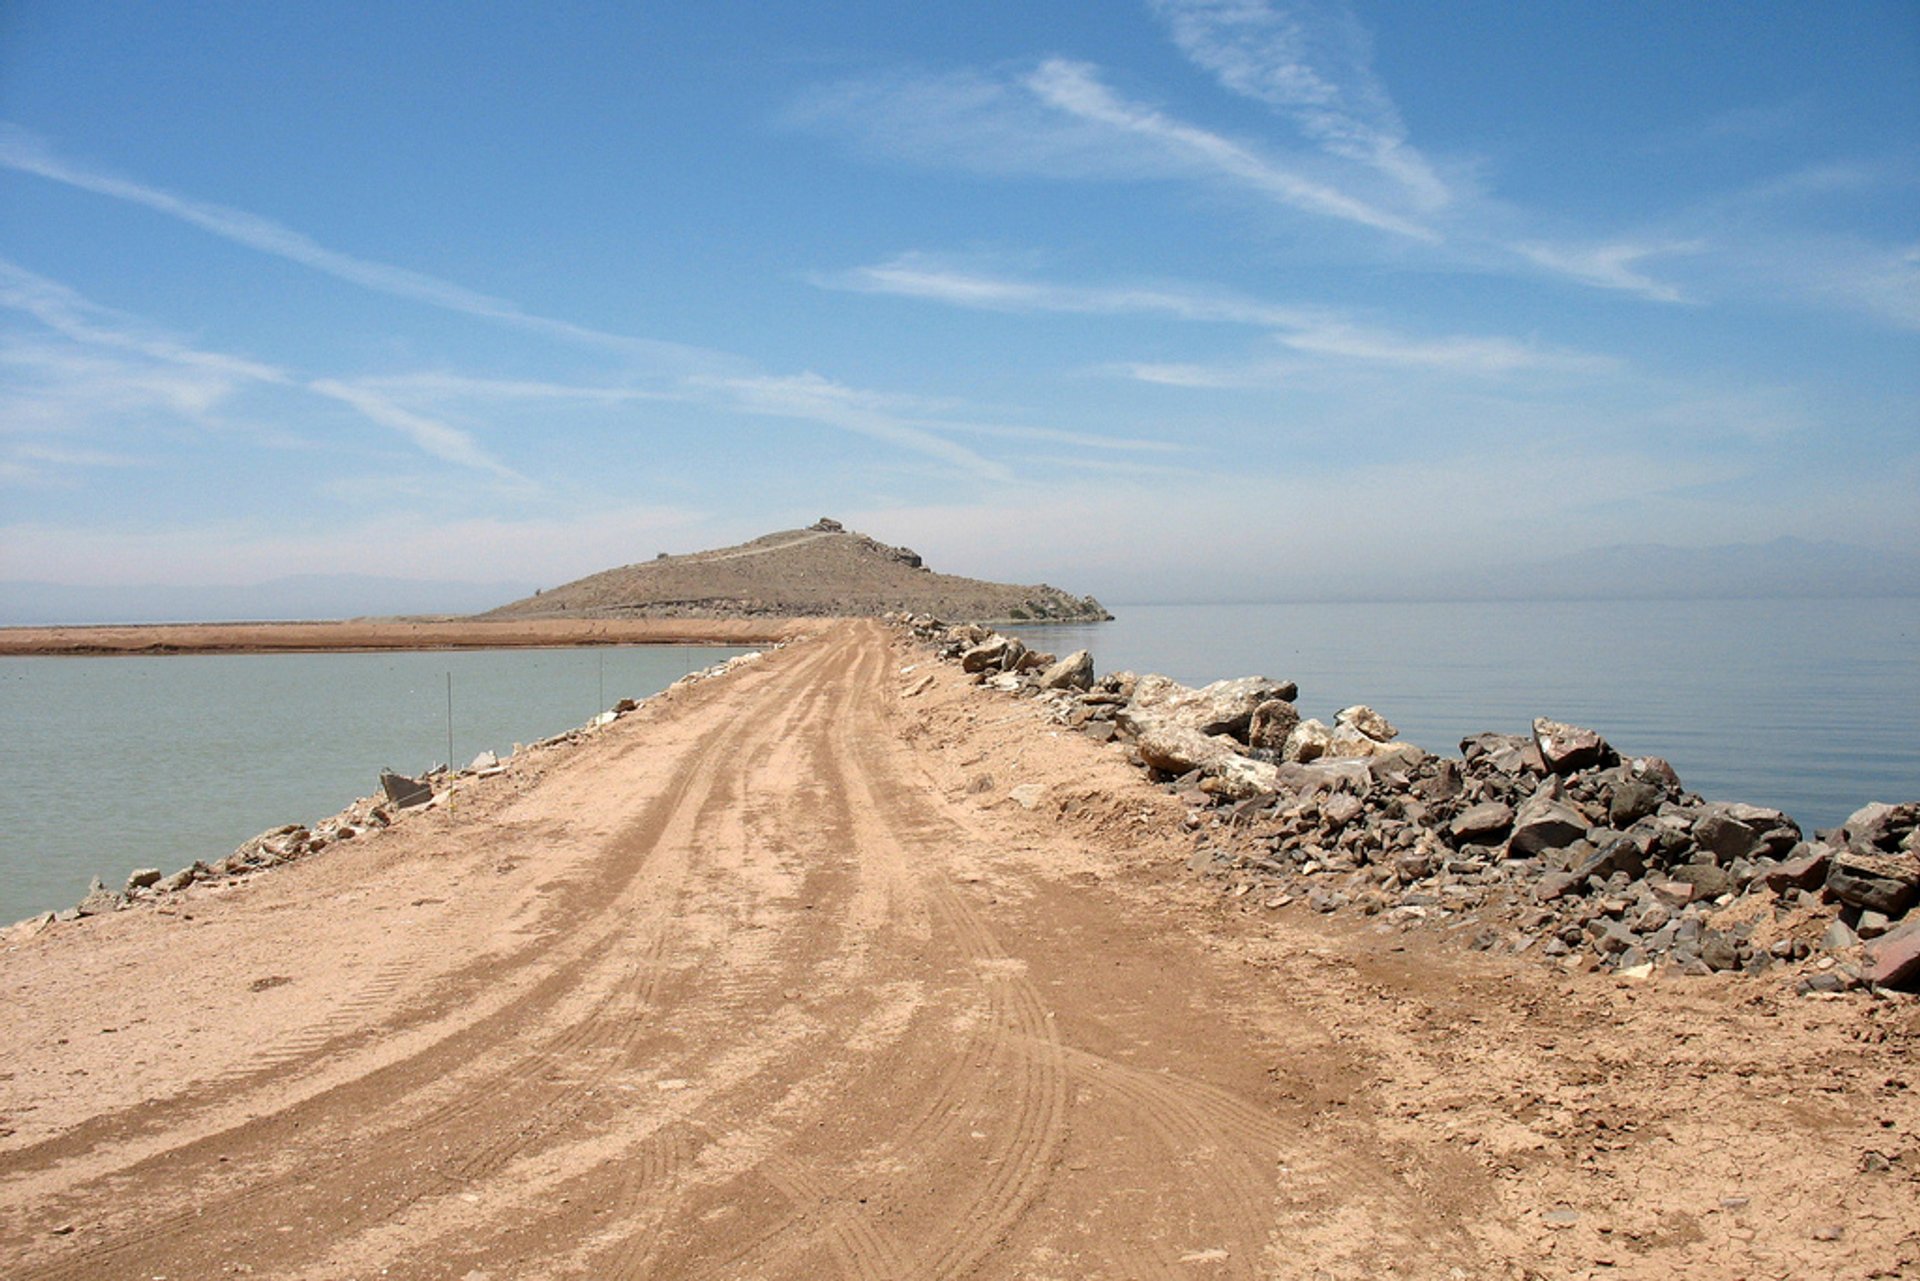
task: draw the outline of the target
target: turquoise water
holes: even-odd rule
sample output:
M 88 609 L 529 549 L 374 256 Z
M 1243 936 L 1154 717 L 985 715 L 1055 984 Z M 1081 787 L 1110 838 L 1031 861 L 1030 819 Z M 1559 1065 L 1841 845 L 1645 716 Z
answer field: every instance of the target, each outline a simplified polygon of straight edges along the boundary
M 1362 603 L 1283 605 L 1115 606 L 1113 623 L 1024 629 L 1028 642 L 1058 653 L 1089 647 L 1099 670 L 1156 671 L 1190 684 L 1254 673 L 1298 682 L 1302 714 L 1327 720 L 1342 706 L 1367 702 L 1427 750 L 1454 754 L 1461 736 L 1480 731 L 1524 732 L 1537 715 L 1598 728 L 1623 753 L 1666 756 L 1690 788 L 1712 798 L 1776 806 L 1809 828 L 1834 826 L 1865 801 L 1920 800 L 1920 599 L 1846 600 Z
M 499 753 L 582 724 L 620 698 L 649 696 L 687 673 L 743 652 L 735 647 L 630 646 L 588 649 L 83 658 L 0 658 L 0 924 L 77 902 L 96 873 L 116 889 L 136 867 L 175 869 L 198 859 L 218 858 L 265 828 L 288 822 L 313 822 L 374 791 L 382 766 L 414 774 L 448 757 L 448 679 L 451 675 L 453 760 L 461 766 L 488 748 Z

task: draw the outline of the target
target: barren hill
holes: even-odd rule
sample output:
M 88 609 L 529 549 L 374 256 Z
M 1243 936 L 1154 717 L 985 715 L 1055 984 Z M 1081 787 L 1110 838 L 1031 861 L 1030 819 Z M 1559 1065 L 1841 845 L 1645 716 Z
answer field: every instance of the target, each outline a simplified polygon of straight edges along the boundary
M 1075 597 L 1048 585 L 1010 585 L 932 572 L 911 549 L 888 546 L 824 518 L 808 528 L 772 533 L 737 546 L 657 559 L 607 570 L 508 604 L 478 617 L 490 619 L 554 617 L 590 618 L 816 616 L 875 616 L 898 610 L 930 613 L 949 619 L 1066 621 L 1097 621 L 1111 617 L 1093 597 Z

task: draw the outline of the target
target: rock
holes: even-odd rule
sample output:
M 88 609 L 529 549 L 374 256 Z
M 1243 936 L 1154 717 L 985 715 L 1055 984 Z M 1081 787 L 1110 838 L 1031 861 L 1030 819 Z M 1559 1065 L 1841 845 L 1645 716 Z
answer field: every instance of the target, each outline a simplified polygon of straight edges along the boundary
M 1570 872 L 1561 871 L 1548 873 L 1540 878 L 1533 887 L 1533 895 L 1539 902 L 1551 902 L 1559 899 L 1574 891 L 1583 883 L 1583 879 Z
M 1270 763 L 1257 761 L 1236 752 L 1229 752 L 1205 769 L 1206 777 L 1202 784 L 1203 790 L 1232 799 L 1241 800 L 1276 791 L 1277 768 Z
M 1059 660 L 1044 670 L 1038 678 L 1039 688 L 1059 690 L 1063 689 L 1090 690 L 1093 684 L 1094 666 L 1090 652 L 1082 649 Z
M 1431 854 L 1422 848 L 1400 853 L 1394 860 L 1395 871 L 1403 883 L 1412 883 L 1423 879 L 1432 874 L 1433 866 Z
M 1357 797 L 1344 793 L 1337 793 L 1327 798 L 1321 808 L 1323 823 L 1330 832 L 1337 831 L 1364 813 L 1364 805 Z
M 1456 839 L 1470 843 L 1491 845 L 1504 838 L 1513 824 L 1515 815 L 1511 806 L 1499 801 L 1488 801 L 1470 807 L 1457 815 L 1449 825 L 1449 831 Z
M 1609 802 L 1608 819 L 1614 827 L 1623 829 L 1654 813 L 1665 798 L 1665 790 L 1654 783 L 1640 779 L 1629 778 L 1616 786 Z
M 1007 638 L 1004 649 L 998 660 L 997 665 L 1001 671 L 1009 673 L 1018 672 L 1029 651 L 1025 643 L 1017 638 Z
M 97 876 L 92 879 L 88 893 L 73 910 L 79 916 L 101 915 L 117 910 L 122 904 L 121 897 L 106 889 L 103 881 Z
M 1538 717 L 1533 723 L 1533 739 L 1541 759 L 1552 772 L 1564 775 L 1617 759 L 1611 748 L 1599 734 L 1591 730 Z
M 1825 884 L 1827 896 L 1849 905 L 1882 912 L 1891 917 L 1901 916 L 1920 894 L 1920 862 L 1912 858 L 1863 855 L 1854 852 L 1848 851 L 1834 856 Z
M 1036 672 L 1049 668 L 1056 663 L 1057 657 L 1052 653 L 1035 649 L 1028 648 L 1009 669 L 1023 674 Z M 1089 685 L 1091 680 L 1091 665 L 1089 661 Z
M 1865 976 L 1870 983 L 1879 986 L 1911 991 L 1920 990 L 1920 918 L 1904 924 L 1871 943 L 1866 950 L 1868 969 Z
M 1282 754 L 1288 737 L 1301 720 L 1298 710 L 1292 702 L 1285 699 L 1275 698 L 1260 703 L 1255 709 L 1250 721 L 1247 740 L 1250 747 Z
M 989 668 L 997 668 L 1008 652 L 1009 638 L 993 634 L 987 639 L 965 650 L 961 655 L 961 664 L 963 672 L 972 673 L 986 672 Z
M 1633 778 L 1654 783 L 1670 794 L 1677 794 L 1683 790 L 1682 783 L 1674 767 L 1663 758 L 1650 756 L 1633 758 L 1626 763 L 1626 767 Z
M 1671 870 L 1670 877 L 1673 881 L 1681 882 L 1693 886 L 1693 899 L 1715 899 L 1731 891 L 1733 887 L 1732 879 L 1725 870 L 1714 864 L 1701 862 L 1682 865 Z
M 1584 837 L 1591 825 L 1584 814 L 1569 802 L 1552 797 L 1543 790 L 1524 802 L 1516 812 L 1512 832 L 1508 840 L 1508 857 L 1533 857 L 1554 849 L 1561 849 Z
M 1328 727 L 1316 719 L 1307 719 L 1298 723 L 1289 734 L 1282 751 L 1282 760 L 1289 763 L 1304 763 L 1316 760 L 1326 754 L 1331 738 L 1331 733 Z
M 156 886 L 158 890 L 168 893 L 178 892 L 195 882 L 199 877 L 198 867 L 188 866 L 162 879 Z
M 1699 847 L 1712 854 L 1717 862 L 1723 865 L 1739 859 L 1752 857 L 1760 848 L 1759 833 L 1747 824 L 1723 812 L 1710 811 L 1698 819 L 1692 826 L 1692 838 Z
M 1136 745 L 1142 759 L 1148 765 L 1165 773 L 1178 775 L 1219 763 L 1228 755 L 1235 754 L 1231 740 L 1205 734 L 1187 725 L 1169 721 L 1147 722 L 1139 733 Z
M 1583 859 L 1573 870 L 1583 878 L 1598 877 L 1603 880 L 1622 873 L 1630 878 L 1638 878 L 1646 870 L 1646 849 L 1630 836 L 1617 835 L 1604 841 L 1597 850 Z
M 1047 791 L 1045 784 L 1034 782 L 1017 785 L 1009 789 L 1007 796 L 1026 810 L 1033 810 Z
M 1858 854 L 1891 853 L 1898 849 L 1902 838 L 1920 824 L 1920 802 L 1895 805 L 1873 802 L 1855 811 L 1838 830 L 1843 843 Z
M 1719 931 L 1710 931 L 1701 938 L 1700 959 L 1711 969 L 1717 972 L 1733 970 L 1739 967 L 1738 945 L 1732 936 Z
M 425 781 L 383 770 L 378 778 L 386 799 L 398 808 L 404 809 L 424 804 L 432 799 L 433 793 L 431 785 Z
M 1365 705 L 1355 705 L 1343 709 L 1336 714 L 1335 727 L 1349 727 L 1377 743 L 1386 743 L 1397 737 L 1398 730 L 1371 708 Z
M 1199 689 L 1190 689 L 1164 677 L 1146 676 L 1137 681 L 1128 711 L 1149 713 L 1186 725 L 1204 734 L 1226 735 L 1245 743 L 1254 713 L 1261 703 L 1276 700 L 1290 701 L 1298 692 L 1293 682 L 1277 682 L 1265 677 L 1247 677 L 1214 682 Z
M 1797 853 L 1778 865 L 1763 872 L 1759 878 L 1765 887 L 1778 895 L 1792 889 L 1814 889 L 1823 884 L 1829 868 L 1830 856 L 1825 849 L 1803 845 L 1795 848 L 1804 852 Z
M 130 894 L 133 890 L 148 888 L 158 883 L 163 878 L 163 871 L 158 868 L 146 868 L 135 871 L 128 876 L 125 886 L 125 891 Z
M 486 750 L 476 755 L 468 767 L 469 771 L 476 773 L 495 770 L 500 767 L 500 762 L 496 753 L 491 750 Z M 618 708 L 613 711 L 618 715 Z
M 1335 759 L 1367 759 L 1388 748 L 1388 744 L 1368 736 L 1352 725 L 1336 725 L 1330 732 L 1323 756 Z

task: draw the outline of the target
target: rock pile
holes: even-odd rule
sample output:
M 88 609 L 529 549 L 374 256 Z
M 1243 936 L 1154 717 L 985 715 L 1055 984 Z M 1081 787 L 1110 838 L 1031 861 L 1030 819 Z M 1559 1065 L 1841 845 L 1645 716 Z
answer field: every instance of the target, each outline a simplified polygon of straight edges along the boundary
M 1355 911 L 1401 927 L 1427 921 L 1460 933 L 1476 947 L 1538 953 L 1560 964 L 1644 977 L 1661 968 L 1692 975 L 1792 968 L 1803 991 L 1838 991 L 1865 986 L 1920 989 L 1920 803 L 1865 805 L 1838 828 L 1809 838 L 1776 808 L 1706 800 L 1685 789 L 1672 765 L 1656 757 L 1623 757 L 1594 730 L 1541 718 L 1522 734 L 1481 733 L 1461 741 L 1459 757 L 1440 757 L 1399 741 L 1395 726 L 1364 704 L 1343 709 L 1330 726 L 1298 715 L 1294 683 L 1250 676 L 1191 689 L 1161 676 L 1117 672 L 1096 678 L 1086 651 L 1060 659 L 973 624 L 949 625 L 925 615 L 894 620 L 991 688 L 1044 701 L 1055 721 L 1125 748 L 1154 778 L 1189 797 L 1195 868 L 1219 875 L 1226 889 L 1278 908 L 1299 901 L 1320 912 Z

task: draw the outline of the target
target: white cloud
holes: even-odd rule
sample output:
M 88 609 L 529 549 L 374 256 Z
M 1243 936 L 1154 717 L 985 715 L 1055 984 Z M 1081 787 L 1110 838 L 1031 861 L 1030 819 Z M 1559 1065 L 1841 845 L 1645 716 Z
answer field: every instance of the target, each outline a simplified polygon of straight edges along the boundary
M 1321 3 L 1265 3 L 1260 0 L 1154 0 L 1180 50 L 1231 91 L 1281 109 L 1308 137 L 1331 154 L 1366 164 L 1394 179 L 1423 210 L 1440 209 L 1452 195 L 1426 159 L 1408 143 L 1404 122 L 1371 66 L 1371 41 L 1344 5 Z
M 1513 244 L 1514 251 L 1538 265 L 1590 285 L 1632 293 L 1654 301 L 1676 303 L 1688 301 L 1679 288 L 1650 277 L 1635 269 L 1637 264 L 1654 257 L 1699 253 L 1707 247 L 1703 240 L 1649 244 L 1620 242 L 1583 246 L 1566 246 L 1538 242 Z
M 1311 179 L 1221 135 L 1175 119 L 1155 109 L 1125 101 L 1104 85 L 1091 65 L 1050 58 L 1023 82 L 1040 100 L 1080 120 L 1102 125 L 1165 149 L 1169 155 L 1252 190 L 1273 201 L 1304 212 L 1345 221 L 1421 241 L 1438 242 L 1439 236 L 1431 229 L 1374 206 L 1325 183 Z
M 971 308 L 1009 312 L 1163 316 L 1179 320 L 1248 326 L 1274 330 L 1279 343 L 1300 353 L 1469 374 L 1494 375 L 1529 370 L 1596 373 L 1619 365 L 1610 357 L 1552 349 L 1499 336 L 1416 337 L 1356 323 L 1326 308 L 1286 305 L 1181 286 L 1078 286 L 1010 279 L 945 266 L 924 256 L 908 255 L 879 265 L 816 279 L 823 285 L 912 298 Z M 1290 366 L 1257 365 L 1226 368 L 1145 362 L 1127 366 L 1135 378 L 1188 387 L 1253 386 L 1271 382 L 1273 374 L 1291 372 Z
M 374 422 L 400 433 L 425 452 L 442 460 L 491 473 L 510 482 L 528 485 L 526 478 L 489 456 L 469 434 L 445 423 L 402 407 L 373 389 L 333 379 L 315 379 L 306 384 L 307 388 L 318 395 L 349 405 Z
M 732 363 L 720 354 L 691 347 L 618 334 L 530 313 L 510 302 L 420 272 L 332 250 L 303 233 L 248 211 L 183 197 L 163 189 L 88 168 L 59 157 L 40 138 L 17 126 L 0 123 L 0 166 L 146 208 L 197 227 L 223 239 L 294 262 L 367 289 L 449 311 L 502 322 L 565 339 L 621 349 L 629 354 L 650 356 L 676 367 L 711 367 Z
M 818 422 L 923 454 L 985 479 L 1006 479 L 1007 468 L 900 415 L 901 398 L 844 386 L 810 371 L 794 376 L 691 380 L 693 384 L 734 409 L 751 414 Z
M 149 400 L 154 391 L 173 392 L 173 409 L 200 417 L 239 386 L 251 384 L 304 390 L 351 406 L 373 422 L 396 431 L 433 456 L 515 481 L 525 480 L 486 453 L 468 433 L 399 407 L 376 392 L 330 379 L 307 379 L 273 365 L 189 346 L 167 335 L 145 331 L 132 320 L 93 303 L 71 289 L 0 258 L 0 305 L 27 313 L 57 333 L 78 344 L 129 353 L 199 376 L 185 384 L 138 369 L 116 383 L 86 388 L 83 396 L 98 410 L 106 403 Z M 23 349 L 4 363 L 36 366 L 42 375 L 55 374 L 55 390 L 21 397 L 48 426 L 63 405 L 70 410 L 77 403 L 72 388 L 100 375 L 101 365 L 71 354 L 55 357 Z

